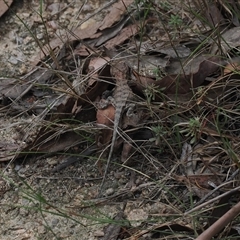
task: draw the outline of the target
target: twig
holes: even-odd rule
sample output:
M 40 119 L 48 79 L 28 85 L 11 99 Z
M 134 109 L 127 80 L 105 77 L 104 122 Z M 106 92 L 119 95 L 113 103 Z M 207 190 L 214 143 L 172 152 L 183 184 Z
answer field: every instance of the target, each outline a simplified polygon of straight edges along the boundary
M 195 239 L 196 240 L 209 240 L 218 233 L 230 222 L 238 215 L 240 214 L 240 202 L 239 202 L 234 206 L 226 213 L 212 225 Z

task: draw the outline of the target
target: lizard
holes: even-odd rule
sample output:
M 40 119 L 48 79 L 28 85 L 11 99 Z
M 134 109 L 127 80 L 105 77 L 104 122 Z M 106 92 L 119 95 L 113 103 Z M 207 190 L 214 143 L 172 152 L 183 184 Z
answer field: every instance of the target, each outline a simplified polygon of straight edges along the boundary
M 113 131 L 110 149 L 107 160 L 107 162 L 104 173 L 102 182 L 100 186 L 99 192 L 101 195 L 101 192 L 108 170 L 111 159 L 112 156 L 115 143 L 117 137 L 118 127 L 120 124 L 121 119 L 124 108 L 132 96 L 132 94 L 133 94 L 131 89 L 128 85 L 128 78 L 129 68 L 127 64 L 123 61 L 115 61 L 111 66 L 110 72 L 111 72 L 112 77 L 114 77 L 116 82 L 116 86 L 115 87 L 113 97 L 114 95 L 115 105 L 115 113 L 113 125 Z

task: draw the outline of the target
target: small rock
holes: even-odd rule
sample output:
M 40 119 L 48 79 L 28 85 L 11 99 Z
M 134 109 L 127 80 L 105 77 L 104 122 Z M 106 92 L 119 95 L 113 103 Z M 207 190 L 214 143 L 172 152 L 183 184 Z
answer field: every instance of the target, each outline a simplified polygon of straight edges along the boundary
M 38 35 L 37 33 L 37 38 L 38 40 L 42 40 L 44 36 L 44 34 L 43 33 L 39 33 Z
M 43 226 L 39 226 L 38 229 L 38 233 L 43 234 L 46 232 L 46 228 Z
M 146 221 L 148 217 L 148 213 L 142 209 L 134 209 L 127 214 L 127 218 L 130 222 L 132 227 L 137 227 L 141 225 L 143 221 Z
M 56 165 L 58 162 L 56 158 L 49 158 L 48 160 L 47 158 L 47 163 L 50 165 Z
M 113 194 L 114 193 L 114 189 L 112 188 L 108 188 L 105 193 L 106 193 L 107 196 L 109 196 Z
M 22 166 L 17 164 L 14 169 L 16 170 L 14 171 L 19 171 L 20 170 Z
M 104 236 L 104 232 L 100 230 L 98 230 L 94 232 L 94 236 L 97 237 L 103 237 Z
M 17 65 L 18 63 L 18 59 L 17 61 L 16 57 L 11 56 L 8 60 L 8 62 L 10 62 L 12 64 Z
M 84 4 L 83 8 L 82 6 L 82 11 L 90 11 L 92 8 L 93 7 L 89 4 Z
M 59 223 L 59 219 L 53 219 L 52 222 L 52 227 L 54 227 Z

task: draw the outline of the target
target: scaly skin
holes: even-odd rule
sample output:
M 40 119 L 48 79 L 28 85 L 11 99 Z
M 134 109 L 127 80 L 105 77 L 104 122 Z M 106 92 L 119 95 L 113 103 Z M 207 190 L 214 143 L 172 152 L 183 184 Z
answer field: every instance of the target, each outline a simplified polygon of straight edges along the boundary
M 127 102 L 130 98 L 132 94 L 132 91 L 128 85 L 128 75 L 129 69 L 127 65 L 122 61 L 123 62 L 118 62 L 111 66 L 111 75 L 115 78 L 116 82 L 116 86 L 114 91 L 115 107 L 115 115 L 114 120 L 113 133 L 110 150 L 108 157 L 104 175 L 103 178 L 100 188 L 100 195 L 106 177 L 111 159 L 113 152 L 114 147 L 117 136 L 117 131 L 122 115 L 122 113 Z

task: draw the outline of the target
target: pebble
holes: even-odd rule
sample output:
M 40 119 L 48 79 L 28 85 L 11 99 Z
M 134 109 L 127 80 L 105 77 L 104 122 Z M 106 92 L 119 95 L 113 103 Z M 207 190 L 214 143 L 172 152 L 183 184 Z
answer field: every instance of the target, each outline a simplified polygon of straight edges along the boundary
M 114 189 L 112 188 L 108 188 L 105 193 L 106 193 L 107 196 L 109 196 L 113 194 L 114 193 Z

